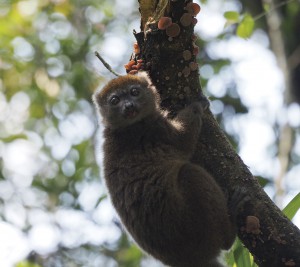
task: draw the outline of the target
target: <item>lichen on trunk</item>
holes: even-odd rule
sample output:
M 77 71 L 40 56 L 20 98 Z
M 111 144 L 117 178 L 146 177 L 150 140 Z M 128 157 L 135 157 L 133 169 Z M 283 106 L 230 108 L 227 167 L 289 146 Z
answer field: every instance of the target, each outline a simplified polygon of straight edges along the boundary
M 135 34 L 139 46 L 141 50 L 141 58 L 145 61 L 152 80 L 160 92 L 162 100 L 162 107 L 169 110 L 174 114 L 192 101 L 192 100 L 202 96 L 201 93 L 196 60 L 197 49 L 194 43 L 193 27 L 192 23 L 185 27 L 180 24 L 181 16 L 187 12 L 184 9 L 185 3 L 181 1 L 159 1 L 153 14 L 149 14 L 149 3 L 143 7 L 140 4 L 142 26 L 146 20 L 147 24 L 143 31 Z M 158 30 L 157 24 L 163 13 L 164 17 L 170 17 L 173 24 L 180 28 L 180 34 L 175 37 L 168 36 L 167 30 Z M 190 57 L 185 56 L 187 51 L 190 53 Z M 143 17 L 147 14 L 148 17 Z

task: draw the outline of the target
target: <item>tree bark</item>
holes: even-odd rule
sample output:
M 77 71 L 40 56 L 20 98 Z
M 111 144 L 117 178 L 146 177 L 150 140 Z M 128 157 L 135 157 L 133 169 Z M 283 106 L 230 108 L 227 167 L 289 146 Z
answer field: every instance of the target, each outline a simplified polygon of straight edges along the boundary
M 300 230 L 283 215 L 266 194 L 232 147 L 210 111 L 208 110 L 204 117 L 204 123 L 193 161 L 209 171 L 222 188 L 225 194 L 229 197 L 237 188 L 244 187 L 252 200 L 245 204 L 238 216 L 239 237 L 253 255 L 257 264 L 265 267 L 288 266 L 300 266 Z M 186 6 L 190 1 L 179 0 L 175 1 L 155 0 L 139 0 L 141 17 L 141 32 L 135 34 L 141 53 L 135 55 L 136 59 L 143 59 L 146 69 L 149 73 L 153 82 L 160 92 L 162 101 L 162 108 L 169 110 L 171 115 L 175 115 L 182 108 L 203 97 L 198 74 L 198 68 L 194 71 L 195 66 L 197 49 L 194 44 L 193 23 L 184 27 L 180 21 L 183 14 L 187 13 Z M 180 26 L 180 34 L 175 37 L 169 37 L 164 30 L 157 29 L 157 22 L 161 16 L 171 17 L 173 22 Z M 255 229 L 251 228 L 251 221 L 254 217 L 257 223 Z M 191 58 L 183 55 L 190 55 L 186 50 L 191 52 Z

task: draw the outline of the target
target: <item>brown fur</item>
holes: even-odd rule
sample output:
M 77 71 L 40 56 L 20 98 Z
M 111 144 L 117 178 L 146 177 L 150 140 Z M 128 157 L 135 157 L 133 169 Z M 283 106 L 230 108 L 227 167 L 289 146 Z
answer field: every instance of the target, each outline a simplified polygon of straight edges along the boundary
M 159 96 L 146 74 L 139 74 L 120 77 L 113 80 L 105 86 L 104 90 L 95 94 L 94 101 L 103 118 L 105 126 L 104 135 L 104 170 L 106 183 L 114 206 L 127 229 L 141 248 L 164 263 L 174 267 L 223 267 L 216 259 L 222 249 L 229 249 L 235 239 L 235 229 L 228 215 L 225 196 L 210 174 L 200 167 L 191 163 L 190 158 L 194 151 L 198 137 L 201 131 L 203 107 L 200 102 L 192 104 L 179 113 L 176 120 L 169 120 L 159 108 Z M 137 115 L 133 117 L 128 117 L 124 108 L 125 101 L 132 102 Z M 120 101 L 118 105 L 113 107 L 109 102 L 112 95 L 120 96 Z M 129 92 L 132 87 L 140 88 L 140 97 L 132 97 Z

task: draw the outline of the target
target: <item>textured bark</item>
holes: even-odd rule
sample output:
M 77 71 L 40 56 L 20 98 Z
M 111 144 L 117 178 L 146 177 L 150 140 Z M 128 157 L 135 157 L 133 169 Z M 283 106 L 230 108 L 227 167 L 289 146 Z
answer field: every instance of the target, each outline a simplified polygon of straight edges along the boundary
M 213 175 L 226 194 L 230 196 L 237 187 L 244 187 L 251 198 L 250 202 L 245 205 L 238 217 L 239 237 L 255 258 L 258 265 L 267 267 L 286 266 L 300 266 L 300 230 L 283 215 L 266 194 L 232 147 L 210 111 L 205 114 L 203 130 L 199 139 L 198 147 L 193 160 L 202 166 Z M 183 27 L 180 22 L 186 4 L 184 0 L 170 1 L 166 7 L 164 0 L 163 10 L 159 5 L 160 1 L 153 1 L 154 5 L 150 5 L 148 1 L 140 1 L 141 22 L 141 32 L 134 33 L 141 51 L 137 57 L 143 59 L 146 67 L 149 72 L 153 82 L 157 87 L 161 95 L 163 108 L 170 110 L 172 115 L 190 103 L 202 97 L 202 92 L 199 80 L 198 70 L 194 71 L 188 70 L 191 62 L 195 62 L 195 56 L 188 60 L 183 58 L 183 53 L 186 49 L 193 53 L 195 48 L 192 41 L 193 25 Z M 178 37 L 169 38 L 164 31 L 157 29 L 157 22 L 159 18 L 158 14 L 171 17 L 173 22 L 179 24 L 181 31 Z M 248 216 L 254 216 L 259 219 L 260 227 L 251 231 L 246 223 Z M 153 15 L 148 12 L 149 6 L 153 9 Z

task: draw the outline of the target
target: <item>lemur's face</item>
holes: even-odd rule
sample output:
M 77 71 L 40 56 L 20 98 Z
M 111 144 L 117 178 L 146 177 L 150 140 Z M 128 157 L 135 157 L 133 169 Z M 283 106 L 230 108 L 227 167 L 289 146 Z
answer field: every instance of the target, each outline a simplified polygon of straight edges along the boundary
M 156 93 L 148 82 L 145 80 L 132 75 L 126 75 L 118 78 L 112 81 L 111 88 L 110 83 L 104 88 L 104 92 L 101 91 L 95 94 L 94 100 L 103 118 L 103 121 L 105 125 L 111 128 L 118 128 L 125 127 L 140 121 L 151 114 L 155 110 L 157 103 Z

